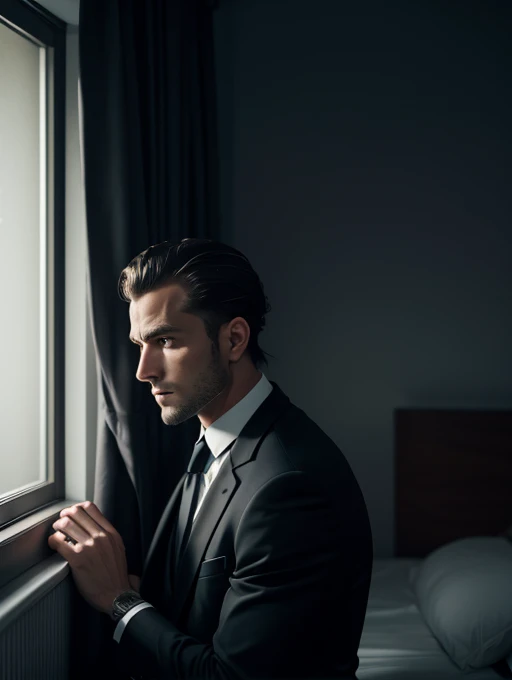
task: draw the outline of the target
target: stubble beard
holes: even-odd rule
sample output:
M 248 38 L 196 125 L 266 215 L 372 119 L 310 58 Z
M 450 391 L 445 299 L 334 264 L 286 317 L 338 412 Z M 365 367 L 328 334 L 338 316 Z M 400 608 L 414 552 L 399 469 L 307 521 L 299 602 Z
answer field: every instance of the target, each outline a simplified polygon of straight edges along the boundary
M 193 393 L 185 402 L 173 407 L 163 407 L 161 415 L 163 422 L 167 425 L 177 425 L 182 423 L 196 415 L 209 403 L 219 395 L 226 387 L 229 383 L 229 373 L 221 364 L 217 348 L 212 343 L 212 354 L 210 363 L 204 371 L 200 373 L 193 387 Z

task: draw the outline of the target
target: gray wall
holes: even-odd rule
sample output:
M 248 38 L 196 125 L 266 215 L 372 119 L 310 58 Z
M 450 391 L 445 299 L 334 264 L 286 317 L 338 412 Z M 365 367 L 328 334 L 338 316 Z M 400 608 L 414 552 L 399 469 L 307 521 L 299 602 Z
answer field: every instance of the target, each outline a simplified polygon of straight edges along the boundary
M 221 0 L 216 19 L 222 194 L 224 238 L 247 254 L 262 278 L 272 306 L 261 346 L 275 356 L 267 372 L 336 441 L 350 462 L 365 494 L 372 522 L 376 557 L 393 555 L 393 409 L 397 407 L 512 407 L 512 317 L 510 310 L 512 284 L 510 212 L 510 56 L 511 2 L 401 2 L 322 0 Z

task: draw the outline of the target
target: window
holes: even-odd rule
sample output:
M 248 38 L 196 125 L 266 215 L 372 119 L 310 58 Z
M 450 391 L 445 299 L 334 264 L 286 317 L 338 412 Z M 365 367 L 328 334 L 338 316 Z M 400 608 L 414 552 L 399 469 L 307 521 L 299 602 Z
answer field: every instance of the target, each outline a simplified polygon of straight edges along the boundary
M 64 133 L 65 25 L 35 5 L 17 0 L 0 0 L 0 253 L 0 293 L 2 377 L 0 393 L 0 528 L 64 496 Z

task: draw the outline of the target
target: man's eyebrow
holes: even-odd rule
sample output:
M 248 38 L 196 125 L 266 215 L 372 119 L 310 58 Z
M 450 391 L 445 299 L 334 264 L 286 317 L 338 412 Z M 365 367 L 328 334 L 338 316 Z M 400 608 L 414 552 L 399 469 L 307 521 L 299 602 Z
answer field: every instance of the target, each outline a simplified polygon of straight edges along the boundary
M 182 332 L 182 329 L 176 327 L 168 324 L 163 324 L 147 331 L 141 335 L 141 341 L 146 342 L 152 338 L 168 334 L 174 333 L 178 333 Z M 139 344 L 139 341 L 130 334 L 129 339 L 136 344 Z

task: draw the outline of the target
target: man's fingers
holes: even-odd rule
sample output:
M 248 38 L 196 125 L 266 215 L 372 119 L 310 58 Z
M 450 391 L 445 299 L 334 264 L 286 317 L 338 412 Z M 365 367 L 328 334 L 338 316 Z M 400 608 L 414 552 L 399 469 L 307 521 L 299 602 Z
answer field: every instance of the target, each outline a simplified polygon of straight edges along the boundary
M 89 501 L 76 504 L 100 526 L 113 537 L 118 548 L 124 553 L 125 549 L 124 543 L 119 533 L 109 521 L 101 512 L 93 502 Z
M 125 551 L 125 547 L 122 539 L 120 535 L 109 521 L 104 517 L 95 504 L 89 501 L 85 501 L 74 505 L 61 511 L 61 518 L 68 517 L 82 527 L 88 534 L 88 538 L 92 537 L 95 539 L 108 537 L 110 544 L 113 549 L 113 555 L 117 569 L 120 574 L 124 574 L 127 570 Z
M 95 530 L 98 526 L 105 531 L 114 534 L 118 533 L 112 524 L 104 516 L 99 510 L 95 504 L 90 501 L 85 501 L 74 505 L 61 511 L 61 516 L 68 515 L 72 515 L 76 514 L 77 520 L 82 526 L 88 530 Z M 91 518 L 97 526 L 95 527 L 88 518 Z
M 59 531 L 54 532 L 56 533 L 50 535 L 48 539 L 48 544 L 50 548 L 56 551 L 65 559 L 69 561 L 75 553 L 73 547 L 73 543 L 70 542 L 65 534 Z
M 54 522 L 52 526 L 56 531 L 60 531 L 67 537 L 76 542 L 84 543 L 92 537 L 81 525 L 76 523 L 72 517 L 68 516 L 64 516 Z
M 89 536 L 95 537 L 113 533 L 104 525 L 109 523 L 103 520 L 103 524 L 98 521 L 98 519 L 92 516 L 93 513 L 88 512 L 83 506 L 83 504 L 76 504 L 76 505 L 61 511 L 60 516 L 62 518 L 70 518 L 78 525 L 87 532 Z

